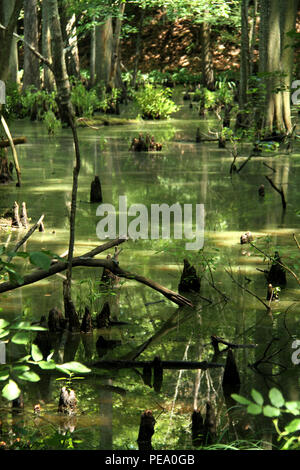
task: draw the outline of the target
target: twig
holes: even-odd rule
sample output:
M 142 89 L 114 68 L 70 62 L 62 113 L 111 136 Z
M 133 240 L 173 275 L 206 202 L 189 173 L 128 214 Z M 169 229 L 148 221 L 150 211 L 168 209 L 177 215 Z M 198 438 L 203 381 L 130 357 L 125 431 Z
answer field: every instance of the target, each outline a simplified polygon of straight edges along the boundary
M 18 182 L 17 185 L 19 188 L 21 185 L 21 173 L 19 165 L 18 158 L 15 146 L 9 128 L 3 115 L 1 115 L 1 122 L 8 139 L 11 147 L 15 166 L 17 177 Z
M 285 211 L 286 208 L 286 202 L 284 193 L 282 189 L 277 188 L 275 184 L 273 182 L 271 178 L 265 175 L 265 177 L 269 182 L 274 189 L 280 194 L 282 202 L 282 206 Z

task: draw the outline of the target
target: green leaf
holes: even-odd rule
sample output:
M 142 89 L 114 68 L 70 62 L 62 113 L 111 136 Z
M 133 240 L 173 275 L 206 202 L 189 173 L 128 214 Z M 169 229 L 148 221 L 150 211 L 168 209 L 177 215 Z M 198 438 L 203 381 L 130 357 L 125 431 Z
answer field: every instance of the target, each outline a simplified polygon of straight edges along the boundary
M 32 345 L 31 350 L 31 354 L 34 361 L 37 362 L 41 361 L 43 359 L 43 355 L 37 345 L 33 344 Z
M 24 372 L 30 370 L 30 367 L 25 365 L 17 365 L 12 368 L 13 372 Z
M 1 370 L 0 373 L 0 381 L 3 381 L 8 379 L 9 377 L 9 370 L 5 369 L 3 370 Z
M 264 416 L 271 417 L 276 417 L 280 415 L 280 410 L 277 408 L 273 407 L 269 405 L 267 405 L 263 407 L 263 412 Z
M 40 368 L 46 370 L 55 369 L 56 367 L 56 365 L 54 361 L 50 361 L 51 360 L 47 361 L 39 361 L 38 364 Z
M 51 263 L 51 257 L 50 257 L 46 254 L 42 252 L 31 252 L 30 255 L 30 262 L 35 265 L 47 271 L 49 270 Z
M 40 378 L 35 372 L 32 371 L 28 371 L 23 373 L 18 376 L 19 378 L 20 379 L 31 382 L 37 382 L 41 379 Z
M 247 412 L 250 414 L 257 415 L 261 413 L 262 411 L 262 406 L 256 405 L 258 404 L 251 403 L 247 408 Z
M 11 339 L 12 342 L 16 344 L 28 344 L 30 340 L 31 333 L 26 331 L 18 331 Z
M 243 405 L 247 405 L 251 404 L 251 401 L 244 397 L 237 394 L 232 394 L 231 396 L 234 400 Z
M 13 329 L 21 330 L 36 331 L 43 331 L 47 330 L 47 328 L 36 325 L 31 325 L 31 323 L 29 322 L 23 321 L 20 321 L 13 323 L 10 328 Z
M 0 338 L 3 338 L 9 335 L 9 331 L 5 330 L 0 330 Z
M 10 379 L 8 384 L 2 389 L 2 396 L 8 400 L 13 400 L 19 397 L 21 391 L 15 381 L 14 381 Z
M 251 392 L 251 394 L 255 402 L 259 405 L 263 405 L 264 401 L 263 397 L 259 392 L 254 389 L 252 389 Z
M 91 371 L 92 370 L 88 368 L 82 364 L 74 361 L 71 362 L 62 364 L 60 367 L 69 371 L 74 372 L 83 373 L 87 373 Z
M 294 419 L 285 427 L 285 431 L 288 433 L 290 433 L 295 432 L 300 430 L 300 419 Z
M 276 388 L 272 388 L 269 392 L 269 397 L 272 404 L 274 406 L 278 408 L 282 407 L 284 405 L 285 401 L 283 397 L 281 391 Z
M 1 318 L 0 321 L 0 329 L 3 329 L 9 325 L 9 322 Z
M 285 402 L 285 406 L 287 409 L 289 411 L 294 414 L 298 414 L 300 409 L 300 402 L 298 401 L 292 401 L 288 402 Z

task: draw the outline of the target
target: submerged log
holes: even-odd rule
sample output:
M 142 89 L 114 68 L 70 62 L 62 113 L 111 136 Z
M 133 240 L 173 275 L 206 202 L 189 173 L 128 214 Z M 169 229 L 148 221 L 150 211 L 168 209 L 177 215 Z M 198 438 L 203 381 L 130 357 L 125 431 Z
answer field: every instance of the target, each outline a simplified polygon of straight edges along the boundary
M 187 261 L 189 260 L 184 259 L 184 266 L 179 285 L 178 286 L 178 291 L 181 292 L 198 292 L 200 291 L 201 283 L 200 279 L 197 274 L 196 269 Z
M 139 451 L 149 451 L 153 450 L 152 444 L 151 440 L 154 433 L 154 427 L 156 422 L 151 410 L 147 410 L 142 413 L 141 418 L 138 437 L 137 441 L 139 449 Z
M 103 201 L 101 185 L 100 180 L 98 176 L 95 176 L 95 177 L 91 184 L 90 195 L 90 202 L 93 203 L 102 203 Z
M 76 413 L 77 401 L 76 396 L 74 390 L 66 388 L 65 386 L 61 388 L 58 407 L 58 412 L 61 413 L 71 415 Z
M 23 136 L 22 137 L 14 138 L 13 141 L 14 145 L 16 145 L 23 144 L 27 142 L 27 138 Z M 5 141 L 5 139 L 0 141 L 0 148 L 5 148 L 10 147 L 10 142 L 7 138 Z
M 215 368 L 224 367 L 224 364 L 214 363 L 210 363 L 206 361 L 201 362 L 187 361 L 161 361 L 161 366 L 163 369 L 180 370 L 186 370 L 197 369 L 206 370 L 211 368 Z M 92 364 L 92 367 L 98 368 L 109 369 L 116 369 L 139 368 L 143 368 L 146 366 L 154 367 L 154 361 L 146 361 L 124 360 L 104 360 Z

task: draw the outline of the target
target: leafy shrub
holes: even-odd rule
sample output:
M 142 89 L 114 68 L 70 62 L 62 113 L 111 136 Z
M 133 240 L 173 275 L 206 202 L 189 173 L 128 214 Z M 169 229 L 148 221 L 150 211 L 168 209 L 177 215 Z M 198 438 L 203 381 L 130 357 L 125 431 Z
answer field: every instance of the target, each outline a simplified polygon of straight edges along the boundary
M 25 92 L 21 97 L 21 101 L 24 112 L 24 116 L 29 116 L 33 119 L 43 120 L 46 112 L 51 110 L 54 114 L 58 115 L 57 94 L 56 90 L 50 93 L 44 90 L 36 90 L 33 86 L 28 88 Z
M 71 92 L 71 101 L 76 111 L 76 114 L 82 116 L 91 117 L 97 108 L 99 108 L 100 103 L 95 89 L 87 90 L 81 82 L 78 82 L 73 85 Z
M 173 102 L 171 98 L 172 92 L 169 88 L 163 88 L 160 86 L 155 87 L 150 84 L 146 84 L 144 88 L 138 91 L 135 96 L 142 113 L 142 117 L 145 119 L 164 119 L 169 117 L 174 112 L 178 111 L 179 107 Z
M 61 129 L 62 125 L 61 122 L 56 116 L 53 112 L 53 111 L 50 110 L 46 112 L 44 116 L 44 122 L 47 128 L 49 136 L 50 135 L 55 135 L 57 131 Z
M 279 390 L 276 388 L 271 388 L 269 394 L 270 404 L 265 405 L 263 396 L 259 392 L 252 388 L 251 394 L 253 401 L 250 400 L 242 396 L 235 394 L 232 395 L 233 399 L 242 405 L 247 405 L 247 413 L 254 415 L 262 414 L 267 417 L 272 418 L 278 436 L 278 440 L 281 450 L 293 450 L 300 449 L 300 439 L 299 435 L 300 427 L 300 401 L 286 401 Z M 284 414 L 289 414 L 295 417 L 285 426 L 283 432 L 279 428 L 279 417 Z

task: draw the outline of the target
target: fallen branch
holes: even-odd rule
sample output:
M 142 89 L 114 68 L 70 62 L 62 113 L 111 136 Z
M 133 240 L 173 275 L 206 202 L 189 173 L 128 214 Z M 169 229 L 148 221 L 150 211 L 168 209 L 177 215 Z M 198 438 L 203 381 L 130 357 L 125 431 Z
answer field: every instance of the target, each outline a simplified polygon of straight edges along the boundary
M 17 153 L 15 148 L 13 140 L 8 126 L 3 115 L 1 115 L 1 122 L 4 129 L 5 133 L 6 134 L 11 147 L 14 161 L 17 177 L 18 182 L 17 185 L 19 188 L 21 185 L 21 173 L 19 165 Z
M 141 368 L 148 367 L 154 367 L 154 361 L 147 361 L 113 360 L 106 360 L 104 361 L 98 361 L 90 366 L 95 368 L 112 369 Z M 224 367 L 224 364 L 212 363 L 205 361 L 201 362 L 187 361 L 161 361 L 161 365 L 163 369 L 181 370 L 194 369 L 199 369 L 206 370 L 210 368 L 215 368 Z
M 92 257 L 104 250 L 103 245 L 82 256 L 73 258 L 72 263 L 72 267 L 82 266 L 91 267 L 103 267 L 118 276 L 131 280 L 135 280 L 161 293 L 167 298 L 178 305 L 185 305 L 193 307 L 192 302 L 179 294 L 168 289 L 151 280 L 139 275 L 125 271 L 118 266 L 112 259 L 92 259 Z M 67 269 L 68 265 L 68 262 L 59 261 L 51 266 L 48 271 L 39 269 L 23 277 L 23 283 L 20 285 L 14 282 L 4 282 L 0 284 L 0 293 L 1 293 L 16 289 L 22 286 L 29 285 L 51 276 Z M 110 247 L 118 244 L 126 240 L 118 239 L 119 240 L 106 244 L 105 250 L 108 249 L 107 245 Z
M 286 203 L 285 196 L 283 190 L 276 187 L 276 186 L 273 182 L 271 178 L 267 176 L 264 177 L 269 181 L 269 182 L 274 189 L 280 194 L 282 202 L 282 206 L 285 211 L 286 208 Z
M 17 137 L 19 138 L 14 138 L 13 141 L 14 145 L 17 145 L 26 143 L 27 141 L 26 137 Z M 11 145 L 9 139 L 0 141 L 0 148 L 5 148 L 10 146 Z

